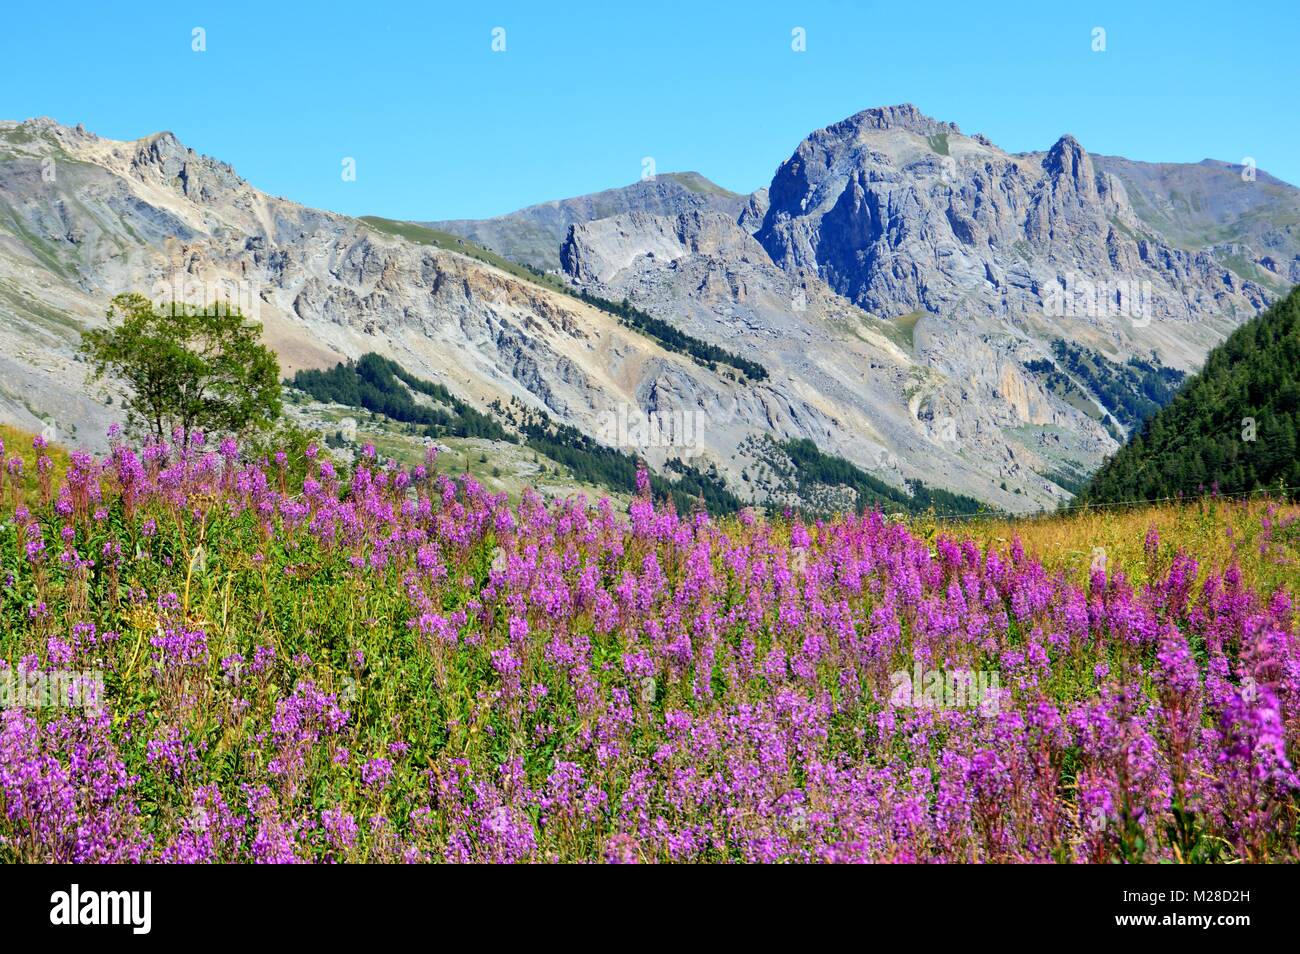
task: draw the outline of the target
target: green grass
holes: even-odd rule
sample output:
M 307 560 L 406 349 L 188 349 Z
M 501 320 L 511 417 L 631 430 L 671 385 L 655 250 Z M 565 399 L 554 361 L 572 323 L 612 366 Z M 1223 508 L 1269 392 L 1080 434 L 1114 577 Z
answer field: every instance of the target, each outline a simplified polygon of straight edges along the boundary
M 670 179 L 689 191 L 697 194 L 714 195 L 737 199 L 743 199 L 742 195 L 726 189 L 696 173 L 668 173 L 663 175 L 663 178 Z
M 915 329 L 920 320 L 925 316 L 926 312 L 922 311 L 915 311 L 893 318 L 893 324 L 902 336 L 902 340 L 906 342 L 906 347 L 913 351 L 915 347 Z
M 521 280 L 563 293 L 568 293 L 568 287 L 557 278 L 527 268 L 481 245 L 448 232 L 411 223 L 374 216 L 363 216 L 360 221 L 376 231 L 405 239 L 416 244 L 431 246 L 465 255 L 495 267 Z

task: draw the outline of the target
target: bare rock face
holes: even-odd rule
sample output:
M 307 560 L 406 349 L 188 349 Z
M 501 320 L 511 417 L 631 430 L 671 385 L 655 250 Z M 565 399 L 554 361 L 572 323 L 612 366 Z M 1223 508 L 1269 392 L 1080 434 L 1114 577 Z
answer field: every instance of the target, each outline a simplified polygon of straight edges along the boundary
M 808 136 L 767 187 L 743 198 L 692 174 L 666 175 L 619 190 L 539 206 L 494 220 L 439 224 L 541 268 L 560 269 L 575 289 L 629 302 L 687 333 L 764 365 L 769 378 L 755 383 L 666 348 L 574 297 L 455 252 L 384 234 L 359 221 L 262 194 L 223 163 L 194 153 L 168 133 L 121 143 L 44 119 L 0 127 L 0 418 L 34 429 L 52 425 L 68 440 L 95 446 L 118 412 L 87 387 L 75 349 L 81 329 L 99 323 L 111 296 L 127 290 L 202 302 L 229 296 L 260 321 L 287 374 L 377 350 L 480 407 L 515 398 L 610 444 L 611 414 L 653 414 L 689 427 L 691 445 L 657 444 L 643 450 L 653 465 L 679 455 L 717 468 L 735 492 L 761 503 L 786 492 L 758 479 L 773 440 L 807 438 L 898 487 L 915 478 L 1019 511 L 1050 505 L 1068 496 L 1054 475 L 1088 472 L 1115 448 L 1117 432 L 1085 381 L 1062 393 L 1036 372 L 1058 338 L 1088 346 L 1117 364 L 1155 352 L 1168 364 L 1191 370 L 1225 334 L 1300 277 L 1299 192 L 1261 172 L 1249 183 L 1227 165 L 1158 166 L 1090 155 L 1069 135 L 1043 153 L 1013 155 L 906 105 L 869 110 Z M 1189 209 L 1172 195 L 1199 196 Z
M 1074 137 L 1064 135 L 1045 153 L 1013 155 L 906 105 L 865 111 L 809 136 L 777 171 L 769 188 L 753 194 L 731 229 L 719 214 L 625 214 L 572 226 L 560 251 L 563 269 L 574 282 L 615 300 L 625 297 L 644 310 L 766 365 L 785 370 L 829 409 L 824 426 L 802 432 L 887 480 L 917 477 L 1015 508 L 1046 503 L 1063 493 L 1044 474 L 1088 471 L 1117 446 L 1095 397 L 1051 393 L 1025 364 L 1046 360 L 1057 337 L 1088 345 L 1118 364 L 1154 353 L 1177 368 L 1190 369 L 1236 324 L 1260 310 L 1287 281 L 1279 264 L 1293 249 L 1278 232 L 1251 226 L 1273 208 L 1284 221 L 1300 193 L 1289 187 L 1235 202 L 1218 218 L 1191 223 L 1207 231 L 1241 229 L 1281 250 L 1277 257 L 1239 249 L 1232 260 L 1257 261 L 1261 281 L 1228 267 L 1215 249 L 1189 241 L 1190 225 L 1176 239 L 1163 236 L 1151 211 L 1159 193 L 1142 164 L 1094 160 Z M 1129 199 L 1130 186 L 1142 194 L 1140 211 Z M 1219 170 L 1195 168 L 1192 183 Z M 1187 189 L 1190 176 L 1165 174 Z
M 1001 429 L 1033 425 L 1060 426 L 1080 438 L 1079 457 L 1090 461 L 1114 445 L 1102 427 L 1081 411 L 1056 401 L 1016 362 L 1014 349 L 966 341 L 961 361 L 948 361 L 949 351 L 922 333 L 909 342 L 894 324 L 877 318 L 835 294 L 813 271 L 779 269 L 745 229 L 717 214 L 685 213 L 669 217 L 633 213 L 573 226 L 561 252 L 566 271 L 591 292 L 616 301 L 624 299 L 699 338 L 722 346 L 771 369 L 773 378 L 754 390 L 781 399 L 765 401 L 760 419 L 730 410 L 711 416 L 715 431 L 735 434 L 734 453 L 724 460 L 733 474 L 751 472 L 761 461 L 748 452 L 750 428 L 757 422 L 759 433 L 780 440 L 805 438 L 900 487 L 910 478 L 982 495 L 1009 509 L 1058 499 L 1064 492 L 1037 475 L 1054 467 L 1031 448 L 1011 448 Z M 1025 467 L 1017 469 L 1021 494 L 1000 489 L 1009 471 L 1005 461 L 1018 455 Z
M 1013 156 L 980 139 L 963 136 L 955 126 L 930 120 L 908 105 L 866 111 L 810 136 L 778 170 L 769 191 L 770 205 L 755 235 L 778 266 L 815 269 L 831 288 L 862 307 L 885 316 L 916 310 L 957 316 L 1050 315 L 1049 293 L 1073 284 L 1107 288 L 1150 282 L 1153 317 L 1198 321 L 1207 311 L 1253 313 L 1269 298 L 1266 287 L 1231 274 L 1211 257 L 1177 247 L 1154 232 L 1133 209 L 1120 177 L 1101 171 L 1074 137 L 1064 136 L 1045 153 Z M 1106 329 L 1113 338 L 1125 336 L 1125 328 Z
M 649 176 L 629 186 L 532 206 L 498 218 L 483 220 L 451 220 L 423 224 L 462 236 L 499 252 L 507 257 L 543 270 L 556 270 L 560 265 L 557 252 L 572 225 L 630 212 L 669 214 L 689 210 L 721 212 L 734 220 L 746 203 L 746 197 L 725 190 L 694 171 Z
M 600 282 L 633 266 L 641 259 L 650 259 L 657 263 L 672 263 L 694 256 L 728 262 L 768 261 L 761 246 L 729 217 L 718 213 L 692 211 L 670 216 L 634 212 L 570 227 L 560 251 L 560 261 L 567 275 L 581 283 Z

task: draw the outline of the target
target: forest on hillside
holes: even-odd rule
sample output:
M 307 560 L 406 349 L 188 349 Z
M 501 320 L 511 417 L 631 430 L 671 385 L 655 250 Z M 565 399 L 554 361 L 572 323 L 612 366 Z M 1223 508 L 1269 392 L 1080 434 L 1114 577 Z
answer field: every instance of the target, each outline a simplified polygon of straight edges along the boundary
M 456 397 L 443 385 L 416 377 L 395 362 L 374 353 L 367 353 L 355 361 L 342 362 L 327 370 L 301 369 L 286 383 L 319 401 L 367 410 L 400 422 L 424 426 L 427 437 L 480 437 L 499 440 L 513 440 L 496 420 Z M 416 401 L 416 393 L 427 397 L 429 402 Z
M 1300 484 L 1300 460 L 1296 460 L 1300 425 L 1300 290 L 1293 290 L 1289 296 L 1239 328 L 1210 354 L 1200 372 L 1188 380 L 1170 404 L 1147 419 L 1126 444 L 1102 466 L 1080 498 L 1080 502 L 1101 503 L 1149 500 L 1214 491 L 1235 494 L 1282 489 L 1293 495 Z
M 1073 390 L 1087 388 L 1109 416 L 1105 422 L 1111 433 L 1116 434 L 1112 419 L 1130 431 L 1171 401 L 1184 381 L 1185 373 L 1177 369 L 1164 366 L 1154 351 L 1149 358 L 1132 356 L 1123 364 L 1112 361 L 1098 351 L 1058 338 L 1051 343 L 1054 360 L 1042 359 L 1025 362 L 1025 368 L 1040 378 L 1051 391 L 1065 397 Z

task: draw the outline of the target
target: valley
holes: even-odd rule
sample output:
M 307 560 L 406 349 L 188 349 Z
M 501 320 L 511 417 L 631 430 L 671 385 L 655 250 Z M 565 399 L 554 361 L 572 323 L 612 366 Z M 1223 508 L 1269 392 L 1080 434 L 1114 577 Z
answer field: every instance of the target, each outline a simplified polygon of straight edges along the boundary
M 198 155 L 167 133 L 121 143 L 45 120 L 0 124 L 0 419 L 100 447 L 114 413 L 111 395 L 88 390 L 74 348 L 80 329 L 95 326 L 110 295 L 130 289 L 196 303 L 227 299 L 261 324 L 287 375 L 379 353 L 487 415 L 514 402 L 647 463 L 670 481 L 679 463 L 714 470 L 730 492 L 751 505 L 777 505 L 747 474 L 762 465 L 752 450 L 763 442 L 807 441 L 907 496 L 916 481 L 1011 514 L 1050 509 L 1065 502 L 1155 404 L 1121 396 L 1101 377 L 1061 363 L 1058 340 L 1084 347 L 1096 369 L 1154 360 L 1175 375 L 1194 370 L 1210 348 L 1287 288 L 1300 267 L 1297 190 L 1269 177 L 1216 192 L 1235 172 L 1225 165 L 1153 166 L 1089 154 L 1069 135 L 1042 153 L 1014 154 L 904 105 L 870 109 L 810 135 L 762 188 L 746 197 L 719 188 L 697 173 L 661 174 L 632 186 L 536 206 L 494 220 L 426 222 L 340 216 L 261 193 L 221 161 Z M 697 421 L 688 440 L 633 441 L 606 424 L 619 416 Z

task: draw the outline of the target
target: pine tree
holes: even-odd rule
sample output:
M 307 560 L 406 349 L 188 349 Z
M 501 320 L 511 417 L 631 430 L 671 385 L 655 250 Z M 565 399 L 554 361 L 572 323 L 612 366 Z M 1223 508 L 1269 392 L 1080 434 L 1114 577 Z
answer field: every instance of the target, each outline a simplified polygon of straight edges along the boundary
M 1101 467 L 1080 497 L 1080 502 L 1105 503 L 1197 494 L 1216 486 L 1220 493 L 1237 494 L 1286 486 L 1293 495 L 1300 481 L 1300 338 L 1300 292 L 1300 287 L 1238 329 L 1209 354 L 1201 371 L 1188 380 L 1170 404 L 1145 421 L 1126 444 Z

